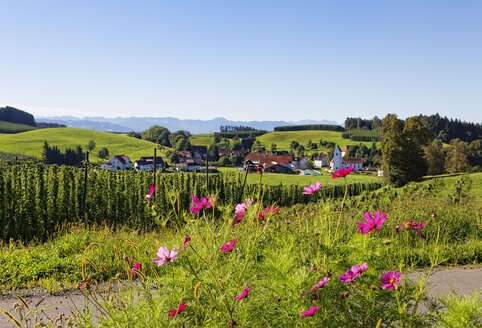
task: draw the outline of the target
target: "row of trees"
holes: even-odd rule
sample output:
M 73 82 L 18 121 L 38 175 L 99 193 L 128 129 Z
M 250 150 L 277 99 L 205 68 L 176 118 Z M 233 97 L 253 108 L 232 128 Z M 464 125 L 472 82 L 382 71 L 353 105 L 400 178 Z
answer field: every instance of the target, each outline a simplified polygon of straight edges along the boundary
M 257 131 L 257 129 L 247 126 L 231 126 L 227 125 L 225 126 L 220 126 L 220 132 L 234 132 L 251 131 Z
M 480 138 L 469 143 L 457 138 L 450 141 L 450 147 L 443 149 L 441 140 L 434 138 L 433 134 L 422 121 L 421 117 L 410 117 L 405 121 L 399 120 L 395 114 L 388 114 L 383 121 L 383 133 L 382 148 L 384 175 L 390 183 L 400 186 L 412 181 L 418 181 L 425 175 L 430 174 L 432 175 L 446 173 L 466 172 L 481 165 L 482 155 L 482 150 Z
M 76 165 L 81 164 L 85 158 L 85 154 L 82 150 L 81 144 L 74 149 L 70 148 L 66 148 L 65 153 L 62 153 L 57 146 L 50 146 L 46 140 L 43 146 L 42 159 L 44 163 L 49 164 L 53 164 L 73 166 Z
M 0 121 L 4 121 L 19 124 L 23 124 L 32 126 L 36 126 L 35 120 L 33 115 L 26 112 L 13 107 L 7 106 L 5 107 L 1 107 L 0 110 Z
M 154 125 L 140 134 L 136 132 L 132 131 L 127 134 L 130 137 L 146 140 L 151 142 L 156 143 L 162 146 L 171 147 L 177 151 L 182 150 L 191 150 L 191 144 L 188 138 L 192 135 L 188 131 L 180 130 L 176 132 L 172 133 L 166 128 L 156 125 Z

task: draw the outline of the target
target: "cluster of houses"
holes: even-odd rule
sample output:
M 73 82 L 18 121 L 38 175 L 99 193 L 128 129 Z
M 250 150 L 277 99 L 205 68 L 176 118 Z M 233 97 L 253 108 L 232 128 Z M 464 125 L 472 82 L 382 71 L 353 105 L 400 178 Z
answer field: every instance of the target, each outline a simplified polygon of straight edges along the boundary
M 261 170 L 267 173 L 293 173 L 297 170 L 306 170 L 309 158 L 305 157 L 296 157 L 286 152 L 275 152 L 274 154 L 250 153 L 244 158 L 244 169 L 250 172 L 257 172 Z M 333 153 L 333 157 L 328 165 L 328 154 L 320 154 L 315 157 L 313 164 L 314 168 L 325 168 L 329 171 L 334 171 L 351 167 L 355 170 L 363 170 L 363 159 L 360 157 L 349 157 L 345 156 L 347 149 L 336 146 Z M 207 146 L 192 146 L 192 151 L 178 151 L 178 156 L 179 162 L 174 167 L 178 171 L 198 172 L 207 170 L 203 162 L 207 155 Z M 142 157 L 132 164 L 128 156 L 122 155 L 117 155 L 109 158 L 107 162 L 101 166 L 104 169 L 114 171 L 130 170 L 147 171 L 154 170 L 154 157 Z M 161 157 L 156 157 L 155 161 L 156 169 L 160 170 L 166 165 Z M 243 155 L 234 151 L 223 151 L 219 151 L 219 157 L 224 156 Z M 211 171 L 217 170 L 214 166 L 209 166 L 207 169 Z

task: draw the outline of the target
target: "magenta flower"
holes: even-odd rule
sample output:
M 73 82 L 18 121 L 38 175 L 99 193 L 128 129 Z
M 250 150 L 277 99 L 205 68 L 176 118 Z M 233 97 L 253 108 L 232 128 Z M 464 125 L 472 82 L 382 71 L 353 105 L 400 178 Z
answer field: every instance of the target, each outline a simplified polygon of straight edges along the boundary
M 431 215 L 433 219 L 434 218 L 436 217 L 436 213 L 434 212 L 433 211 Z
M 137 273 L 136 270 L 138 270 L 140 268 L 140 264 L 138 261 L 133 267 L 131 270 L 131 272 L 133 275 Z
M 330 279 L 329 277 L 324 277 L 324 279 L 319 281 L 319 282 L 313 285 L 311 289 L 311 292 L 315 292 L 316 291 L 327 283 Z
M 185 309 L 187 306 L 181 302 L 180 302 L 179 306 L 177 310 L 170 310 L 168 316 L 170 317 L 174 317 Z
M 312 194 L 320 189 L 321 185 L 321 182 L 316 182 L 316 184 L 312 184 L 309 186 L 304 187 L 304 192 L 301 194 Z
M 216 202 L 218 201 L 214 200 L 212 194 L 209 198 L 209 200 L 205 197 L 203 197 L 201 201 L 195 195 L 192 199 L 192 202 L 196 205 L 192 206 L 191 205 L 190 211 L 194 214 L 196 214 L 202 210 L 204 210 L 212 207 L 212 205 L 218 203 Z
M 367 222 L 366 223 L 362 222 L 359 222 L 359 227 L 358 225 L 359 232 L 364 234 L 362 235 L 364 235 L 371 231 L 376 230 L 380 230 L 380 228 L 383 224 L 386 218 L 386 214 L 384 213 L 380 216 L 380 211 L 376 211 L 375 214 L 375 219 L 371 216 L 370 212 L 365 212 L 364 216 Z
M 335 178 L 344 177 L 353 171 L 354 171 L 353 167 L 349 167 L 348 169 L 341 169 L 337 171 L 335 172 L 337 173 L 332 174 L 332 178 Z
M 186 244 L 191 240 L 189 236 L 188 237 L 187 233 L 184 241 L 183 246 L 181 250 L 182 251 L 184 251 Z
M 224 243 L 222 247 L 220 249 L 221 252 L 227 252 L 231 250 L 236 246 L 237 240 L 238 239 L 232 239 L 234 240 L 230 240 L 229 245 L 226 243 Z
M 155 186 L 153 183 L 150 188 L 150 191 L 149 192 L 145 197 L 149 202 L 150 203 L 152 204 L 151 198 L 155 190 Z
M 397 284 L 399 283 L 401 277 L 401 273 L 397 272 L 393 272 L 389 271 L 390 272 L 384 273 L 381 277 L 382 290 L 383 289 L 395 289 Z
M 246 297 L 247 297 L 248 293 L 250 292 L 251 288 L 247 285 L 245 289 L 243 290 L 241 295 L 237 297 L 236 296 L 236 300 L 240 301 L 242 299 Z
M 168 263 L 169 262 L 173 262 L 176 258 L 177 260 L 177 255 L 178 251 L 174 249 L 172 249 L 169 253 L 169 249 L 166 247 L 160 247 L 158 250 L 157 255 L 160 259 L 154 258 L 153 257 L 152 262 L 157 262 L 158 266 L 160 266 Z
M 238 213 L 234 219 L 231 226 L 233 227 L 241 223 L 242 219 L 243 219 L 244 213 Z
M 355 278 L 359 276 L 361 274 L 357 273 L 356 273 L 351 270 L 347 270 L 346 273 L 344 273 L 339 276 L 339 280 L 342 282 L 351 282 L 355 283 Z
M 396 228 L 396 233 L 398 233 L 398 230 L 401 229 L 405 228 L 408 229 L 412 229 L 416 230 L 416 231 L 422 239 L 425 239 L 425 237 L 418 229 L 422 228 L 425 224 L 425 222 L 418 223 L 414 223 L 414 221 L 410 220 L 411 221 L 406 221 L 404 225 L 398 226 Z
M 237 204 L 235 208 L 235 212 L 236 214 L 240 214 L 241 212 L 243 215 L 252 202 L 252 200 L 248 198 L 249 199 L 245 202 L 240 204 Z
M 310 316 L 314 315 L 314 313 L 320 308 L 316 306 L 312 307 L 311 307 L 309 311 L 303 312 L 302 311 L 302 316 Z
M 258 215 L 258 219 L 262 219 L 263 218 L 269 214 L 277 214 L 279 212 L 279 208 L 276 208 L 272 205 L 271 205 L 267 208 L 266 208 Z
M 360 275 L 363 271 L 367 270 L 368 268 L 367 264 L 364 262 L 363 261 L 362 265 L 358 266 L 356 265 L 352 266 L 351 270 L 356 276 Z

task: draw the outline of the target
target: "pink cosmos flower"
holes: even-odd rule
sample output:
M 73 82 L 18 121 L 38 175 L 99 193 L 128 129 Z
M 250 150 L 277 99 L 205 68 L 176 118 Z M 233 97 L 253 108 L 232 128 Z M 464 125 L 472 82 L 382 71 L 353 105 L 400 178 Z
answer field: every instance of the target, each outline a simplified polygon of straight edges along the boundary
M 181 302 L 180 302 L 179 306 L 177 310 L 170 310 L 168 316 L 170 317 L 174 317 L 185 309 L 187 306 Z
M 238 239 L 232 239 L 234 240 L 230 240 L 229 245 L 226 243 L 224 243 L 222 247 L 220 249 L 221 252 L 227 252 L 231 250 L 236 246 L 237 240 Z
M 135 270 L 138 270 L 140 268 L 140 264 L 138 261 L 133 267 L 131 270 L 131 272 L 133 275 L 137 273 Z
M 327 283 L 330 279 L 329 277 L 324 277 L 324 279 L 319 281 L 318 283 L 312 286 L 311 291 L 311 292 L 315 292 L 316 291 Z
M 178 251 L 174 249 L 172 249 L 169 253 L 169 249 L 166 247 L 160 247 L 158 250 L 157 255 L 160 259 L 154 258 L 153 257 L 152 262 L 157 262 L 158 266 L 160 266 L 168 263 L 169 262 L 173 262 L 176 258 L 177 260 L 177 255 Z
M 399 283 L 401 277 L 401 273 L 397 272 L 393 272 L 389 271 L 390 272 L 384 273 L 381 277 L 382 290 L 383 289 L 395 289 L 397 284 Z
M 183 246 L 181 250 L 182 251 L 184 251 L 186 244 L 191 240 L 189 236 L 186 234 L 186 235 Z
M 320 308 L 316 306 L 312 307 L 311 307 L 309 311 L 303 312 L 302 311 L 302 316 L 310 316 L 314 315 L 314 313 Z
M 248 198 L 249 199 L 245 202 L 240 204 L 237 204 L 235 208 L 235 212 L 236 214 L 240 214 L 241 212 L 243 215 L 252 202 L 252 200 Z
M 358 276 L 359 275 L 364 271 L 368 269 L 368 267 L 366 263 L 364 261 L 361 266 L 356 265 L 352 266 L 351 270 L 354 274 Z
M 384 213 L 380 215 L 380 211 L 376 211 L 375 214 L 375 219 L 371 216 L 370 212 L 365 212 L 364 216 L 367 222 L 366 223 L 362 222 L 359 222 L 359 227 L 358 225 L 359 232 L 364 234 L 362 235 L 364 235 L 371 231 L 376 230 L 380 230 L 380 228 L 383 224 L 386 218 L 386 214 Z
M 422 239 L 425 239 L 425 237 L 418 229 L 422 228 L 425 224 L 425 222 L 418 223 L 414 223 L 414 221 L 410 220 L 411 221 L 406 221 L 404 225 L 398 226 L 396 228 L 396 233 L 398 233 L 398 230 L 401 229 L 405 228 L 408 229 L 412 229 L 416 230 L 416 231 Z
M 269 214 L 277 214 L 279 212 L 279 208 L 276 208 L 272 205 L 271 205 L 267 208 L 266 208 L 258 215 L 258 219 L 262 219 L 263 218 Z
M 233 227 L 241 223 L 242 219 L 243 219 L 244 213 L 238 213 L 234 219 L 231 226 Z
M 356 273 L 351 270 L 347 270 L 346 273 L 344 273 L 339 276 L 339 280 L 342 282 L 351 282 L 355 283 L 355 278 L 359 276 L 361 274 L 357 273 Z
M 236 300 L 240 301 L 242 299 L 246 297 L 247 297 L 248 293 L 250 292 L 251 288 L 247 285 L 245 289 L 243 290 L 241 295 L 237 297 L 236 296 Z
M 149 202 L 150 203 L 152 204 L 151 198 L 155 190 L 155 186 L 153 183 L 150 188 L 150 191 L 149 192 L 145 197 Z
M 332 174 L 332 178 L 335 178 L 344 177 L 353 171 L 354 171 L 353 167 L 349 167 L 348 169 L 341 169 L 337 171 L 335 172 L 337 173 Z
M 321 182 L 316 182 L 316 184 L 312 184 L 309 186 L 304 187 L 304 192 L 301 194 L 312 194 L 320 189 L 321 185 L 322 185 Z
M 192 206 L 191 205 L 190 211 L 194 214 L 196 214 L 202 210 L 207 209 L 212 207 L 212 205 L 218 203 L 216 202 L 218 201 L 214 200 L 212 194 L 209 198 L 209 200 L 205 197 L 203 197 L 201 201 L 195 195 L 192 199 L 192 202 L 196 205 Z
M 434 212 L 431 214 L 432 218 L 435 218 L 436 217 L 436 213 Z

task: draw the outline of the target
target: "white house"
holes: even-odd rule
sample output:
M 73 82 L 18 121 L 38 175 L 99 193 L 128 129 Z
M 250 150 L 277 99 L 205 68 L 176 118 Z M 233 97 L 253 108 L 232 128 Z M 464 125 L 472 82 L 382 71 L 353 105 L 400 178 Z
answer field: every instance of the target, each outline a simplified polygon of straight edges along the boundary
M 134 162 L 134 168 L 139 171 L 149 171 L 154 169 L 154 157 L 152 156 L 150 157 L 141 157 L 140 160 Z M 164 167 L 164 162 L 161 157 L 156 156 L 156 170 L 160 170 Z
M 330 163 L 330 170 L 335 171 L 341 169 L 346 169 L 350 167 L 351 167 L 355 170 L 359 170 L 363 169 L 363 159 L 360 157 L 343 157 L 344 152 L 338 147 L 337 145 L 333 153 L 333 158 Z
M 295 157 L 293 161 L 291 163 L 291 168 L 294 169 L 306 169 L 306 166 L 308 162 L 308 158 L 304 157 Z
M 327 167 L 327 155 L 325 154 L 318 154 L 314 159 L 314 167 L 317 168 Z
M 108 161 L 104 164 L 100 165 L 102 169 L 109 170 L 113 172 L 125 170 L 130 169 L 132 169 L 132 166 L 129 157 L 125 155 L 118 155 L 114 156 L 111 156 Z

